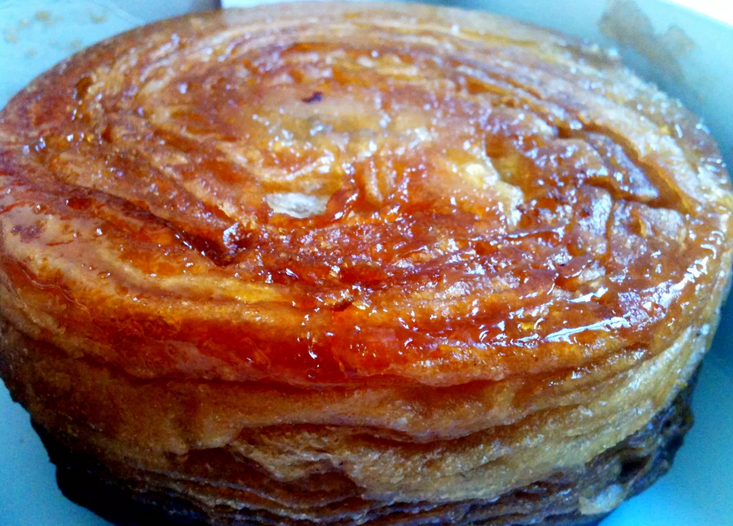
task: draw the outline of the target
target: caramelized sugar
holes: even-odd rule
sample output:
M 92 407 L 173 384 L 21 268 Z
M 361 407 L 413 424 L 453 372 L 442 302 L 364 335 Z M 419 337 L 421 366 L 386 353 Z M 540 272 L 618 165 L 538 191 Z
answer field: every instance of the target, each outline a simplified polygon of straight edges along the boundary
M 548 371 L 585 364 L 622 349 L 661 350 L 705 309 L 705 297 L 721 286 L 719 272 L 729 253 L 730 186 L 714 145 L 698 122 L 677 104 L 625 72 L 613 58 L 538 31 L 531 40 L 518 40 L 435 19 L 376 12 L 355 18 L 336 12 L 317 19 L 280 19 L 269 26 L 236 13 L 215 13 L 167 22 L 132 32 L 84 52 L 37 80 L 4 109 L 0 131 L 5 278 L 34 309 L 52 315 L 58 325 L 44 326 L 48 338 L 147 377 L 177 374 L 309 384 L 347 383 L 374 376 L 403 376 L 425 383 L 448 384 Z

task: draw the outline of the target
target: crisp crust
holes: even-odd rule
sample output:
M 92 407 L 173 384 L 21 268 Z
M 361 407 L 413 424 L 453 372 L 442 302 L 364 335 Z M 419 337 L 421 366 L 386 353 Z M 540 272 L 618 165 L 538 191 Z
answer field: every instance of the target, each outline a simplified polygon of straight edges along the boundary
M 252 489 L 254 505 L 278 503 L 283 514 L 304 513 L 316 503 L 336 506 L 355 498 L 383 507 L 386 503 L 457 502 L 474 499 L 489 500 L 562 471 L 574 470 L 641 429 L 683 389 L 707 349 L 708 329 L 689 331 L 660 355 L 569 398 L 547 396 L 548 404 L 513 422 L 485 427 L 472 433 L 457 433 L 450 411 L 434 421 L 445 428 L 438 436 L 418 437 L 384 428 L 375 417 L 363 424 L 343 406 L 360 399 L 359 392 L 352 392 L 335 407 L 329 407 L 328 395 L 308 397 L 310 404 L 299 403 L 303 414 L 288 419 L 284 405 L 298 402 L 297 397 L 268 401 L 276 392 L 259 393 L 244 386 L 218 381 L 140 381 L 94 362 L 66 357 L 63 351 L 23 335 L 6 323 L 0 327 L 2 353 L 0 372 L 14 398 L 28 408 L 37 423 L 50 431 L 77 437 L 74 447 L 110 464 L 138 467 L 153 472 L 180 472 L 215 485 L 242 484 Z M 251 466 L 256 466 L 287 487 L 301 488 L 291 493 L 256 476 Z M 220 452 L 219 457 L 197 462 L 201 450 Z M 369 414 L 370 400 L 359 410 Z M 483 410 L 479 404 L 473 408 L 479 418 Z M 472 406 L 468 392 L 462 404 Z M 327 483 L 319 482 L 323 473 L 328 473 Z M 340 425 L 327 421 L 342 418 Z
M 670 468 L 675 454 L 692 423 L 689 401 L 696 382 L 695 377 L 668 407 L 658 413 L 648 425 L 577 470 L 555 474 L 547 479 L 510 492 L 498 499 L 487 501 L 474 500 L 435 506 L 424 502 L 411 505 L 395 504 L 381 507 L 369 502 L 353 502 L 339 510 L 325 503 L 319 513 L 311 511 L 309 518 L 290 519 L 275 507 L 252 509 L 252 502 L 242 496 L 248 493 L 247 488 L 232 484 L 229 490 L 207 486 L 194 476 L 190 468 L 183 472 L 158 474 L 132 469 L 116 473 L 94 458 L 70 448 L 40 427 L 36 427 L 57 467 L 59 486 L 67 497 L 91 509 L 117 525 L 166 526 L 180 525 L 201 526 L 225 524 L 232 526 L 263 524 L 336 524 L 343 526 L 368 522 L 375 525 L 469 524 L 485 526 L 520 526 L 540 523 L 546 526 L 592 526 L 602 519 L 615 504 L 644 490 Z M 202 450 L 194 461 L 227 471 L 233 459 Z M 220 498 L 201 499 L 207 490 Z M 307 491 L 305 486 L 293 486 L 290 491 Z M 249 466 L 251 471 L 261 473 L 256 466 Z M 343 508 L 351 508 L 352 518 Z M 310 497 L 312 506 L 318 501 Z
M 731 214 L 731 186 L 717 150 L 704 127 L 679 104 L 629 73 L 614 56 L 559 35 L 486 14 L 426 7 L 367 4 L 304 4 L 192 15 L 134 30 L 78 54 L 36 80 L 9 103 L 0 116 L 0 174 L 5 192 L 0 199 L 3 244 L 0 279 L 14 299 L 2 301 L 3 312 L 26 332 L 34 330 L 69 353 L 91 357 L 143 378 L 197 377 L 316 386 L 414 382 L 439 386 L 522 377 L 588 367 L 627 349 L 643 349 L 642 361 L 664 349 L 701 316 L 729 264 Z
M 323 505 L 352 521 L 363 509 L 459 507 L 472 500 L 488 503 L 562 473 L 577 472 L 645 428 L 684 388 L 712 339 L 733 259 L 733 193 L 719 152 L 704 126 L 679 104 L 628 72 L 614 55 L 554 33 L 483 13 L 401 4 L 315 3 L 196 14 L 140 28 L 85 50 L 38 78 L 0 113 L 0 374 L 46 435 L 105 466 L 129 483 L 139 473 L 178 473 L 201 484 L 176 489 L 210 507 L 227 500 L 236 508 L 243 497 L 231 486 L 247 479 L 247 507 L 296 520 L 316 520 Z M 234 468 L 211 470 L 218 458 L 199 459 L 202 450 L 231 456 Z M 605 491 L 581 471 L 572 484 Z M 606 498 L 604 513 L 620 501 Z

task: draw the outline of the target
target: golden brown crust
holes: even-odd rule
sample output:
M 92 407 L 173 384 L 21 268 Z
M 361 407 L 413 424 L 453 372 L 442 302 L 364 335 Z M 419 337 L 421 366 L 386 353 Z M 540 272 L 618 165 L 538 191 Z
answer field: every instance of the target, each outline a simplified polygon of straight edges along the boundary
M 645 427 L 579 469 L 555 473 L 551 477 L 510 492 L 497 499 L 438 504 L 424 502 L 407 504 L 370 502 L 359 499 L 357 489 L 333 473 L 324 473 L 299 483 L 282 483 L 270 478 L 257 466 L 219 450 L 201 450 L 182 458 L 165 473 L 118 466 L 110 467 L 70 445 L 69 436 L 60 439 L 37 426 L 53 462 L 57 465 L 59 486 L 69 498 L 92 509 L 116 524 L 143 526 L 173 526 L 183 522 L 189 526 L 261 524 L 327 524 L 343 526 L 366 523 L 376 525 L 398 524 L 414 526 L 429 524 L 519 526 L 541 523 L 545 526 L 592 526 L 622 499 L 630 497 L 645 489 L 670 468 L 675 453 L 692 423 L 689 399 L 695 380 Z M 209 485 L 204 481 L 213 468 L 218 474 L 219 485 Z M 282 504 L 284 495 L 290 496 L 290 506 Z
M 437 437 L 417 437 L 391 431 L 388 426 L 396 416 L 369 415 L 371 422 L 360 422 L 344 408 L 330 407 L 328 399 L 309 396 L 305 402 L 268 392 L 273 401 L 246 387 L 219 381 L 140 381 L 89 361 L 65 357 L 63 351 L 30 339 L 6 324 L 1 330 L 3 354 L 0 371 L 15 399 L 28 408 L 37 423 L 50 431 L 71 435 L 90 453 L 103 461 L 159 472 L 181 469 L 178 465 L 201 450 L 219 449 L 221 453 L 256 465 L 276 480 L 301 486 L 325 472 L 346 483 L 338 486 L 344 491 L 376 503 L 403 502 L 457 502 L 473 499 L 493 499 L 508 491 L 541 480 L 558 471 L 574 470 L 645 426 L 660 411 L 669 405 L 695 371 L 707 346 L 708 335 L 705 329 L 688 331 L 666 351 L 633 369 L 616 375 L 580 395 L 566 399 L 548 396 L 547 404 L 511 424 L 488 426 L 469 434 L 455 434 L 456 417 L 448 413 L 434 424 L 446 427 Z M 292 503 L 288 495 L 269 495 L 269 486 L 256 490 L 288 508 L 309 507 L 308 500 Z M 212 474 L 198 473 L 215 485 L 226 480 L 227 475 L 217 468 Z M 248 464 L 233 467 L 231 477 L 248 477 Z M 467 397 L 462 401 L 479 417 L 483 412 Z M 298 415 L 284 408 L 288 400 L 303 412 Z
M 278 484 L 255 482 L 249 499 L 277 502 L 294 521 L 314 496 L 296 502 L 282 486 L 333 482 L 334 511 L 351 498 L 378 508 L 399 503 L 460 506 L 474 499 L 492 500 L 562 472 L 577 470 L 649 424 L 683 389 L 712 338 L 733 255 L 733 193 L 718 151 L 704 126 L 679 104 L 629 73 L 614 55 L 554 33 L 485 14 L 414 5 L 317 3 L 196 14 L 140 28 L 92 47 L 38 78 L 0 113 L 0 370 L 11 392 L 51 436 L 74 437 L 75 448 L 120 469 L 169 472 L 175 464 L 219 490 L 200 498 L 227 498 L 223 473 L 199 473 L 185 460 L 212 448 L 247 465 L 231 476 L 243 477 L 254 464 Z
M 0 129 L 4 284 L 24 301 L 2 306 L 18 324 L 26 322 L 69 353 L 87 355 L 145 378 L 178 376 L 271 381 L 304 386 L 404 381 L 441 385 L 527 376 L 591 364 L 628 348 L 660 352 L 698 318 L 730 252 L 731 193 L 719 154 L 704 128 L 677 103 L 628 73 L 614 57 L 558 35 L 483 14 L 399 5 L 306 5 L 193 15 L 141 28 L 84 51 L 39 78 L 4 109 Z

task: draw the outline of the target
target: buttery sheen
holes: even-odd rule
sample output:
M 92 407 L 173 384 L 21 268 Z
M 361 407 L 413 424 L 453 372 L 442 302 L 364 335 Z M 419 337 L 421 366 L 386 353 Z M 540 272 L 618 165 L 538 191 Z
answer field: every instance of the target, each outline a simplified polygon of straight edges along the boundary
M 37 79 L 0 112 L 0 303 L 4 360 L 16 369 L 3 377 L 39 423 L 70 432 L 112 460 L 165 470 L 167 455 L 220 447 L 256 463 L 281 482 L 336 470 L 361 489 L 360 499 L 385 502 L 454 501 L 495 496 L 588 461 L 646 425 L 683 387 L 712 339 L 731 266 L 733 193 L 720 153 L 704 125 L 682 106 L 629 72 L 615 54 L 557 34 L 486 14 L 399 4 L 298 4 L 192 15 L 134 30 L 77 54 Z

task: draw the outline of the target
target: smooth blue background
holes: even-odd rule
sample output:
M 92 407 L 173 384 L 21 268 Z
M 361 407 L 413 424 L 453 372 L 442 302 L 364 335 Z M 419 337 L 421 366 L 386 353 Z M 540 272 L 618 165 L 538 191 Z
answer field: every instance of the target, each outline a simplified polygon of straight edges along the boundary
M 626 503 L 605 522 L 605 526 L 733 526 L 733 308 L 727 307 L 724 311 L 716 339 L 704 365 L 695 398 L 696 423 L 669 474 L 640 496 Z M 36 75 L 77 49 L 136 25 L 142 21 L 108 4 L 97 2 L 47 0 L 34 2 L 0 2 L 0 105 Z M 698 47 L 681 62 L 687 79 L 679 85 L 660 76 L 658 70 L 633 51 L 621 50 L 628 63 L 645 77 L 658 81 L 662 88 L 680 98 L 707 121 L 729 163 L 733 153 L 733 98 L 729 90 L 733 83 L 733 70 L 728 63 L 733 54 L 733 28 L 658 0 L 639 0 L 639 5 L 651 18 L 659 32 L 674 24 L 682 27 Z M 106 522 L 63 498 L 55 483 L 54 470 L 23 409 L 12 402 L 6 389 L 0 385 L 0 526 L 104 526 Z M 605 6 L 605 1 L 543 0 L 466 0 L 462 5 L 494 11 L 577 35 L 608 46 L 615 44 L 601 35 L 596 24 Z M 35 19 L 36 11 L 49 11 L 51 22 Z M 155 12 L 149 9 L 146 16 L 153 17 Z

